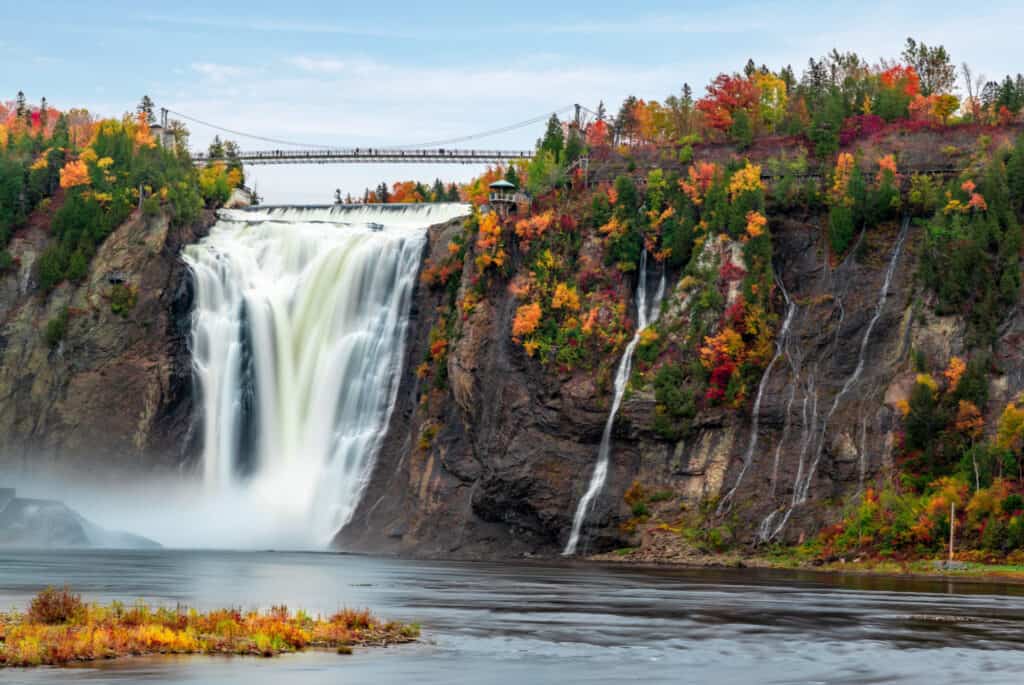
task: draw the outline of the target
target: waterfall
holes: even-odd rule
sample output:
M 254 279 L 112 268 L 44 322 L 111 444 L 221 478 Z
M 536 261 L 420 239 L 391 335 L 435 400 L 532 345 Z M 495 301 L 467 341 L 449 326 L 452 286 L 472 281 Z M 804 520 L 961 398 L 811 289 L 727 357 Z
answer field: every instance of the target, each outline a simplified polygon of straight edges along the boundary
M 831 405 L 823 420 L 813 460 L 804 474 L 804 454 L 802 450 L 791 501 L 779 525 L 772 530 L 770 526 L 777 512 L 773 512 L 762 523 L 760 538 L 766 542 L 778 535 L 786 525 L 795 508 L 807 501 L 811 484 L 823 454 L 829 423 L 843 398 L 859 380 L 865 368 L 867 351 L 873 330 L 883 314 L 900 256 L 909 231 L 910 222 L 909 218 L 904 218 L 879 292 L 873 315 L 868 324 L 859 345 L 858 361 L 854 370 L 834 397 Z M 814 417 L 817 418 L 817 396 L 815 396 L 815 408 Z
M 277 207 L 222 211 L 208 236 L 183 252 L 197 288 L 191 340 L 194 370 L 202 400 L 202 475 L 208 495 L 243 501 L 273 519 L 282 537 L 294 545 L 324 546 L 351 518 L 367 481 L 397 393 L 408 314 L 428 227 L 469 213 L 462 204 L 311 207 Z
M 579 541 L 582 526 L 597 495 L 603 487 L 606 480 L 611 453 L 611 436 L 615 418 L 620 407 L 631 372 L 633 356 L 643 330 L 657 320 L 666 285 L 666 277 L 663 270 L 654 299 L 649 310 L 647 304 L 646 286 L 647 266 L 647 253 L 645 249 L 641 255 L 638 283 L 635 297 L 638 321 L 634 335 L 628 344 L 619 363 L 614 382 L 614 392 L 612 405 L 604 428 L 598 454 L 598 458 L 588 488 L 579 502 L 574 517 L 570 538 L 563 552 L 563 557 L 575 554 Z
M 750 435 L 742 466 L 733 486 L 720 502 L 716 512 L 720 514 L 725 511 L 739 487 L 747 471 L 752 463 L 758 440 L 760 413 L 764 391 L 769 381 L 772 372 L 775 366 L 787 349 L 789 332 L 797 307 L 796 303 L 792 301 L 781 280 L 777 279 L 778 284 L 787 304 L 787 310 L 776 343 L 776 349 L 760 380 L 754 402 L 752 407 Z

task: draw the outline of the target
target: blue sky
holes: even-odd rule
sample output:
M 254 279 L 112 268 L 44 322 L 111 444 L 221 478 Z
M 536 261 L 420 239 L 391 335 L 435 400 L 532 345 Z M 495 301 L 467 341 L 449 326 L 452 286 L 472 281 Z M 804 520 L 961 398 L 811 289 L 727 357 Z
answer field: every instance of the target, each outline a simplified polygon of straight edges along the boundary
M 791 63 L 799 73 L 808 58 L 836 48 L 856 50 L 871 60 L 897 56 L 906 36 L 946 45 L 957 62 L 964 61 L 991 78 L 1024 70 L 1024 58 L 1017 57 L 1024 11 L 1016 2 L 991 2 L 975 6 L 961 2 L 893 3 L 700 2 L 421 2 L 169 2 L 165 3 L 52 1 L 40 5 L 6 0 L 0 27 L 0 98 L 9 99 L 21 88 L 33 102 L 45 95 L 57 107 L 83 106 L 107 116 L 130 110 L 145 92 L 159 105 L 240 130 L 285 139 L 332 145 L 398 145 L 452 137 L 523 120 L 578 101 L 593 108 L 601 98 L 613 112 L 625 94 L 660 100 L 688 81 L 697 93 L 719 71 L 740 69 L 749 56 L 774 68 Z M 249 173 L 270 202 L 329 202 L 335 186 L 354 193 L 385 179 L 415 178 L 463 180 L 480 169 L 453 167 L 339 166 L 254 168 Z M 541 126 L 482 141 L 479 146 L 520 147 L 533 145 Z M 194 146 L 205 145 L 215 132 L 192 124 Z M 268 147 L 240 139 L 244 147 Z

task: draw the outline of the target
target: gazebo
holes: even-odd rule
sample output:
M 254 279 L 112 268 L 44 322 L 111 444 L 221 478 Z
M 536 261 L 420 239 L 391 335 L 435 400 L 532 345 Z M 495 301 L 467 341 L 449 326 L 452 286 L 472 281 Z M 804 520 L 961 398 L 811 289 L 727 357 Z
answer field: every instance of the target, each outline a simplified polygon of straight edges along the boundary
M 518 190 L 517 186 L 509 181 L 504 179 L 500 179 L 489 184 L 489 204 L 500 216 L 505 217 L 517 209 L 519 205 L 530 202 L 528 196 Z

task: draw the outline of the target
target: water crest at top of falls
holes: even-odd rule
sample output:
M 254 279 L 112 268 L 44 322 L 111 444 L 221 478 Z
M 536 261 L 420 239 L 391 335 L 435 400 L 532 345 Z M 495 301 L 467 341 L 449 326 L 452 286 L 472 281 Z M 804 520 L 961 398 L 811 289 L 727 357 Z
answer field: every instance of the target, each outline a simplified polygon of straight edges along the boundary
M 193 364 L 202 400 L 202 472 L 208 495 L 243 502 L 274 523 L 268 539 L 295 547 L 324 545 L 350 520 L 371 472 L 380 440 L 387 426 L 397 390 L 409 309 L 428 227 L 468 214 L 468 206 L 460 204 L 275 207 L 222 211 L 209 236 L 185 249 L 184 258 L 195 276 L 196 294 L 192 333 Z

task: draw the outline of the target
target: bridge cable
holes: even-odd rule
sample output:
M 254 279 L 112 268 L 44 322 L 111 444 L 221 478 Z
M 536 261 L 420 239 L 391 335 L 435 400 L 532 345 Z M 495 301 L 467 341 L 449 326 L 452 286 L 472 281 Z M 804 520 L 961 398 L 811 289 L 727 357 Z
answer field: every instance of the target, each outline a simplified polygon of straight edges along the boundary
M 379 149 L 397 150 L 434 147 L 462 142 L 504 133 L 538 123 L 548 118 L 552 115 L 557 115 L 573 109 L 573 104 L 520 122 L 502 127 L 455 138 L 398 146 L 383 146 Z M 338 146 L 296 142 L 252 134 L 232 129 L 208 122 L 168 108 L 167 112 L 201 125 L 238 136 L 277 144 L 303 148 L 312 148 L 328 150 L 334 150 L 343 149 Z

